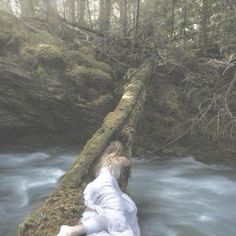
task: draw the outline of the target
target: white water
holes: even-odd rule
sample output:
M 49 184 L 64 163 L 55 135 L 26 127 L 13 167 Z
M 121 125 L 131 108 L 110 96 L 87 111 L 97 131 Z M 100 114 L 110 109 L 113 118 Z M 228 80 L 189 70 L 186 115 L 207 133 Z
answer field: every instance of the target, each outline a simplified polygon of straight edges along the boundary
M 140 224 L 143 236 L 236 236 L 236 174 L 235 169 L 229 167 L 216 165 L 207 165 L 197 161 L 190 157 L 187 158 L 163 160 L 159 160 L 148 162 L 138 160 L 135 164 L 133 173 L 129 183 L 129 189 L 133 198 L 135 198 L 140 211 Z
M 129 183 L 129 192 L 138 205 L 141 230 L 143 236 L 236 236 L 236 172 L 234 168 L 216 165 L 207 165 L 196 161 L 190 157 L 186 157 L 188 158 L 159 160 L 152 161 L 136 160 L 133 165 L 132 176 Z M 41 204 L 44 199 L 48 196 L 55 186 L 58 180 L 73 161 L 76 155 L 71 154 L 57 155 L 51 155 L 44 153 L 34 153 L 30 154 L 8 154 L 0 155 L 0 236 L 16 236 L 17 226 L 22 220 L 26 216 Z
M 73 161 L 77 155 L 52 155 L 38 152 L 40 153 L 24 154 L 4 154 L 0 155 L 0 236 L 13 236 L 17 235 L 17 229 L 18 225 L 23 219 L 25 217 L 42 203 L 54 188 L 59 179 L 65 172 L 65 171 Z

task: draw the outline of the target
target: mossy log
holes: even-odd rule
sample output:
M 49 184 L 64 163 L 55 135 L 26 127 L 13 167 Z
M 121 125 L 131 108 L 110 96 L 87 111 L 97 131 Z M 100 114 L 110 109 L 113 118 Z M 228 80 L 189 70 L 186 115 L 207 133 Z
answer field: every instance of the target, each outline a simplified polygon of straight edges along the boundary
M 146 93 L 145 88 L 145 82 L 149 77 L 151 70 L 151 66 L 148 63 L 133 76 L 131 81 L 125 86 L 123 95 L 119 103 L 114 111 L 107 114 L 101 126 L 88 141 L 74 163 L 61 180 L 57 188 L 41 208 L 38 209 L 19 226 L 18 236 L 55 236 L 62 224 L 67 224 L 72 225 L 77 224 L 84 209 L 83 198 L 83 191 L 85 187 L 92 179 L 93 168 L 97 158 L 112 139 L 118 138 L 122 140 L 125 146 L 124 154 L 129 158 L 131 158 L 132 150 L 132 145 L 137 122 L 142 112 Z M 128 168 L 122 175 L 120 183 L 124 190 L 127 183 L 130 170 Z

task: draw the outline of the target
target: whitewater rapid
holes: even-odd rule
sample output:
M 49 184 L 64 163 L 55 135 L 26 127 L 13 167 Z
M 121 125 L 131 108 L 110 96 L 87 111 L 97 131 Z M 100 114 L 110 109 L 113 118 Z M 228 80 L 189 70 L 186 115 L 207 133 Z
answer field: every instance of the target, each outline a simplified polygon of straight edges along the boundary
M 236 172 L 234 167 L 212 164 L 205 164 L 190 157 L 178 158 L 158 159 L 150 161 L 135 158 L 132 168 L 132 173 L 128 187 L 128 192 L 138 205 L 139 213 L 139 222 L 143 236 L 235 236 L 236 228 Z M 35 209 L 40 206 L 53 190 L 60 178 L 75 159 L 77 155 L 72 153 L 56 154 L 52 154 L 41 152 L 35 153 L 13 154 L 0 154 L 0 236 L 16 236 L 18 224 L 31 212 Z

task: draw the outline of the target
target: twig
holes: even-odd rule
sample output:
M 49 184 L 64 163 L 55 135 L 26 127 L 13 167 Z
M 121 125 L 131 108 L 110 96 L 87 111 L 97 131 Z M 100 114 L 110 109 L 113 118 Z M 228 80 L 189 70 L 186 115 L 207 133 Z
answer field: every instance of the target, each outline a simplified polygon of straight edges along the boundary
M 161 147 L 155 150 L 148 153 L 148 155 L 152 155 L 156 153 L 170 145 L 176 142 L 182 138 L 192 130 L 205 116 L 211 108 L 213 104 L 216 99 L 217 98 L 213 97 L 210 103 L 206 109 L 205 112 L 201 114 L 199 118 L 197 118 L 198 114 L 195 119 L 197 119 L 197 121 L 182 134 L 174 139 L 161 146 Z
M 116 58 L 111 55 L 112 54 L 107 54 L 105 51 L 98 48 L 98 50 L 104 54 L 109 58 L 110 58 L 119 64 L 127 68 L 130 68 L 130 66 L 120 61 Z
M 236 80 L 236 73 L 235 73 L 233 78 L 229 86 L 226 91 L 226 93 L 224 99 L 225 108 L 227 111 L 231 119 L 235 120 L 236 122 L 236 119 L 233 115 L 228 105 L 228 98 L 230 91 L 232 88 Z

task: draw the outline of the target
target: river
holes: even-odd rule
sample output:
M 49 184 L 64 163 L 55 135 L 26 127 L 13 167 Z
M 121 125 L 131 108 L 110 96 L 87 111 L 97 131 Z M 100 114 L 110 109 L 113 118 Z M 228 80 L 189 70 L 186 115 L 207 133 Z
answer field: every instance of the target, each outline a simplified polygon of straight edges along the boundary
M 205 164 L 190 157 L 183 158 L 157 158 L 156 160 L 148 161 L 144 159 L 134 159 L 132 170 L 132 174 L 129 183 L 128 192 L 138 205 L 139 213 L 139 220 L 142 233 L 142 236 L 236 236 L 236 172 L 234 167 L 216 164 Z M 51 154 L 50 153 L 38 152 L 39 153 L 17 154 L 0 154 L 0 236 L 16 236 L 17 227 L 24 217 L 42 204 L 42 202 L 51 192 L 60 178 L 76 157 L 75 153 Z

